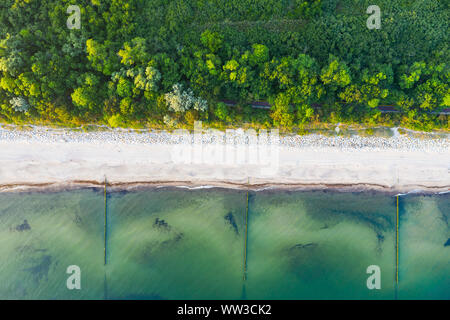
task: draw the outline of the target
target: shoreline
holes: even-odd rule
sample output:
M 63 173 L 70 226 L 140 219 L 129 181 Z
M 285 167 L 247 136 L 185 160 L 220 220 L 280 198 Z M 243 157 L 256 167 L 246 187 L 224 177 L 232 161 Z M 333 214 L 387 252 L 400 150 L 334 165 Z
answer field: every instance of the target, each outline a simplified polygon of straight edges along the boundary
M 380 193 L 390 195 L 405 195 L 409 194 L 430 195 L 445 194 L 450 193 L 449 186 L 431 186 L 433 187 L 412 185 L 407 188 L 398 189 L 387 186 L 366 183 L 352 184 L 289 184 L 242 184 L 227 182 L 193 183 L 187 182 L 165 181 L 158 182 L 137 182 L 115 183 L 113 184 L 107 183 L 108 193 L 133 192 L 166 188 L 195 190 L 204 189 L 219 189 L 260 192 L 269 191 L 280 191 L 282 190 L 290 192 L 298 191 L 303 192 L 346 192 L 350 193 L 369 192 Z M 52 193 L 76 191 L 76 190 L 97 189 L 102 192 L 105 184 L 100 181 L 69 181 L 61 183 L 19 184 L 0 185 L 0 194 L 11 193 Z
M 63 190 L 92 187 L 103 187 L 106 176 L 109 190 L 134 190 L 142 188 L 167 187 L 204 188 L 208 187 L 250 190 L 278 189 L 299 190 L 377 191 L 392 194 L 413 192 L 424 193 L 440 193 L 450 191 L 450 138 L 421 139 L 395 133 L 392 137 L 328 136 L 318 134 L 277 136 L 268 133 L 251 136 L 242 130 L 227 131 L 226 135 L 218 136 L 204 129 L 199 136 L 189 133 L 169 133 L 165 131 L 135 132 L 131 130 L 110 130 L 88 133 L 42 127 L 35 127 L 26 131 L 6 129 L 0 126 L 0 192 L 14 192 L 40 190 Z

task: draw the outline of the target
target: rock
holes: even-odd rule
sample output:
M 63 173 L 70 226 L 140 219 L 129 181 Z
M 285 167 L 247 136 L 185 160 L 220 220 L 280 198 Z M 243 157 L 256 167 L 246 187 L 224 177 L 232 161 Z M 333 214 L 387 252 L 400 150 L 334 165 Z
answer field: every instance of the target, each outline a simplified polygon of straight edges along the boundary
M 239 233 L 238 230 L 238 228 L 233 215 L 232 212 L 230 212 L 224 217 L 227 222 L 231 225 L 237 235 Z
M 23 220 L 25 221 L 21 224 L 17 226 L 16 225 L 16 230 L 20 232 L 27 231 L 27 230 L 31 230 L 31 228 L 27 221 L 28 220 Z
M 305 244 L 297 244 L 290 248 L 293 249 L 298 249 L 313 248 L 317 247 L 317 244 L 315 243 L 309 243 Z

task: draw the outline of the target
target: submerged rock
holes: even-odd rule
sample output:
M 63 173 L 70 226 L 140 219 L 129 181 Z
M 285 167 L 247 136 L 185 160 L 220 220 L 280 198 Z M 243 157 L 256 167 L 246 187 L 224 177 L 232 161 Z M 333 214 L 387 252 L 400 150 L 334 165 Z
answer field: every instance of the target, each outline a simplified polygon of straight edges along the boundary
M 17 225 L 15 229 L 20 232 L 24 231 L 31 230 L 31 228 L 27 221 L 28 220 L 24 220 L 23 224 Z
M 176 242 L 180 241 L 184 236 L 184 234 L 183 233 L 179 233 L 179 235 L 178 233 L 174 240 Z
M 444 245 L 446 248 L 446 246 L 450 246 L 450 238 L 449 238 Z
M 25 253 L 27 254 L 34 253 L 46 252 L 47 250 L 48 249 L 40 248 L 36 248 L 32 245 L 23 245 L 25 246 L 20 246 L 16 247 L 16 251 L 22 253 L 22 254 Z
M 182 233 L 178 233 L 174 238 L 166 240 L 160 243 L 160 247 L 169 246 L 178 242 L 184 237 L 184 234 Z
M 227 222 L 231 225 L 237 235 L 239 233 L 238 230 L 238 228 L 236 222 L 232 213 L 233 212 L 230 212 L 224 217 Z
M 313 248 L 317 247 L 318 244 L 316 243 L 309 243 L 305 244 L 297 244 L 290 248 L 293 249 L 298 249 Z
M 38 283 L 45 277 L 47 281 L 48 279 L 48 273 L 50 269 L 50 267 L 52 263 L 52 259 L 50 255 L 44 255 L 41 260 L 38 264 L 29 268 L 24 269 L 24 271 L 26 271 L 30 272 L 33 276 L 35 281 Z
M 74 221 L 76 225 L 81 226 L 82 226 L 83 222 L 82 218 L 77 214 L 75 214 L 75 217 L 73 221 Z
M 166 220 L 161 219 L 160 221 L 159 218 L 156 218 L 154 224 L 154 226 L 159 228 L 170 229 L 170 227 L 167 222 L 164 221 Z

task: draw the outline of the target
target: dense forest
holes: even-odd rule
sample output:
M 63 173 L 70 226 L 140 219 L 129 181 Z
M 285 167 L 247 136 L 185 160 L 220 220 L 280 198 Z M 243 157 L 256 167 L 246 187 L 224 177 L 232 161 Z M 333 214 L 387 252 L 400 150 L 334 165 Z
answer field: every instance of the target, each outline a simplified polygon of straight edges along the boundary
M 0 121 L 18 123 L 49 123 L 73 126 L 90 123 L 129 127 L 186 127 L 198 120 L 215 127 L 246 125 L 266 128 L 276 126 L 288 131 L 316 124 L 342 122 L 374 125 L 382 123 L 395 124 L 426 130 L 434 128 L 449 128 L 449 116 L 438 113 L 450 106 L 449 30 L 450 0 L 138 0 L 2 0 L 0 6 Z M 366 8 L 376 3 L 381 9 L 381 29 L 368 29 Z M 70 15 L 66 10 L 72 4 L 80 7 L 81 28 L 68 29 L 67 22 Z M 381 105 L 395 106 L 399 113 L 383 114 L 378 110 Z M 270 110 L 252 108 L 251 102 L 269 102 Z

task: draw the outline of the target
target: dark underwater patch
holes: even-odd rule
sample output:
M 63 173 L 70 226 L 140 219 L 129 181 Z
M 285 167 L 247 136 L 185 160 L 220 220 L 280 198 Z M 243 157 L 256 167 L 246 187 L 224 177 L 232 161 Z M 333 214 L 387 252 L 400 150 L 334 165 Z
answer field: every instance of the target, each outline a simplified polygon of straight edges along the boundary
M 235 220 L 233 215 L 232 212 L 229 212 L 224 218 L 231 226 L 234 230 L 236 234 L 239 234 L 238 227 Z
M 48 275 L 52 261 L 52 257 L 49 255 L 46 255 L 42 256 L 41 261 L 36 265 L 29 268 L 24 269 L 24 271 L 30 272 L 33 276 L 34 280 L 38 283 L 45 277 L 46 280 L 48 280 Z
M 21 232 L 31 230 L 31 228 L 26 219 L 25 219 L 23 223 L 19 225 L 18 225 L 15 227 L 16 231 L 17 231 Z
M 311 249 L 316 247 L 319 245 L 316 243 L 308 243 L 304 244 L 297 244 L 293 246 L 290 248 L 291 250 L 294 249 L 306 249 L 310 248 Z
M 166 221 L 162 219 L 156 218 L 153 225 L 154 225 L 154 227 L 167 230 L 167 231 L 171 229 L 167 222 Z

